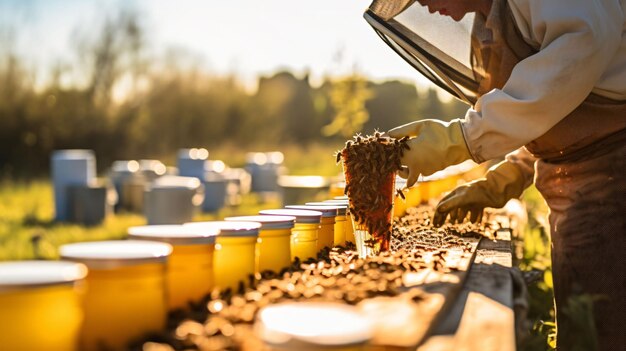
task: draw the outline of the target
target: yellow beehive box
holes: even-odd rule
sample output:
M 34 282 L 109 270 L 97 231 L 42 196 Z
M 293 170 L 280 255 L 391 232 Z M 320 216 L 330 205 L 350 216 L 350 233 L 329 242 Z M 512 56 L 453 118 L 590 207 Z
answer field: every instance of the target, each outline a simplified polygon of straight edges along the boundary
M 331 205 L 325 206 L 301 205 L 289 205 L 285 208 L 292 209 L 297 209 L 318 211 L 322 213 L 318 238 L 318 252 L 325 247 L 334 247 L 334 234 L 336 218 L 340 207 Z
M 22 350 L 26 351 L 35 350 L 78 350 L 79 331 L 83 320 L 81 301 L 84 290 L 83 280 L 87 273 L 87 269 L 84 265 L 71 262 L 47 261 L 0 262 L 0 348 L 4 350 Z
M 167 263 L 166 278 L 168 309 L 188 308 L 190 302 L 197 302 L 209 294 L 213 287 L 213 260 L 216 238 L 219 233 L 219 228 L 195 229 L 180 225 L 148 225 L 144 226 L 129 227 L 128 232 L 130 239 L 159 241 L 172 245 L 173 250 Z
M 235 291 L 239 289 L 240 284 L 246 285 L 250 275 L 254 275 L 257 270 L 258 255 L 257 244 L 261 223 L 251 222 L 227 221 L 213 221 L 211 222 L 194 222 L 185 224 L 187 227 L 201 230 L 218 229 L 220 233 L 217 237 L 215 246 L 214 261 L 214 278 L 215 286 L 224 289 L 229 288 Z
M 291 238 L 291 255 L 293 260 L 297 257 L 301 260 L 305 260 L 309 258 L 316 258 L 318 250 L 318 237 L 320 226 L 322 213 L 318 211 L 291 209 L 270 209 L 260 211 L 259 214 L 263 215 L 286 216 L 292 216 L 296 218 Z
M 61 258 L 82 263 L 88 267 L 87 288 L 83 304 L 85 319 L 81 333 L 80 350 L 98 350 L 104 348 L 119 350 L 127 348 L 129 342 L 152 332 L 157 332 L 165 328 L 167 312 L 165 290 L 165 281 L 166 261 L 172 250 L 169 244 L 148 241 L 126 240 L 87 242 L 63 245 L 60 249 Z
M 260 215 L 256 216 L 246 216 L 228 217 L 224 219 L 227 221 L 244 221 L 257 222 L 261 224 L 258 243 L 259 249 L 259 255 L 258 270 L 259 272 L 267 270 L 278 271 L 290 265 L 291 261 L 291 234 L 294 227 L 296 218 L 292 216 L 279 216 Z
M 324 202 L 307 202 L 306 205 L 317 206 L 333 206 L 338 207 L 337 216 L 335 217 L 334 232 L 334 245 L 345 245 L 346 239 L 346 229 L 347 213 L 349 205 L 345 203 L 322 201 Z
M 333 204 L 338 203 L 336 204 L 341 204 L 347 206 L 346 218 L 345 231 L 345 240 L 354 244 L 356 243 L 354 235 L 354 231 L 353 222 L 350 212 L 349 203 L 347 196 L 338 196 L 333 199 L 324 201 Z

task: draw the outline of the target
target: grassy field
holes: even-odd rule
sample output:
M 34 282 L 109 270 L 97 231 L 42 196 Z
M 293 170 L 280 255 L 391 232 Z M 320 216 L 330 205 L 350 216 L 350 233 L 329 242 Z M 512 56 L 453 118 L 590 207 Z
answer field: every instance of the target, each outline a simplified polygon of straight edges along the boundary
M 57 247 L 65 243 L 88 240 L 98 240 L 124 237 L 127 227 L 146 222 L 142 216 L 131 214 L 124 214 L 112 217 L 100 226 L 86 228 L 79 225 L 56 223 L 52 220 L 54 216 L 52 187 L 48 181 L 37 181 L 26 184 L 4 182 L 0 187 L 0 214 L 0 260 L 14 260 L 40 258 L 47 259 L 57 258 Z
M 0 183 L 0 261 L 9 260 L 40 259 L 58 259 L 57 247 L 66 243 L 81 241 L 91 241 L 109 239 L 118 239 L 126 237 L 126 229 L 131 226 L 147 224 L 144 216 L 139 214 L 129 213 L 119 213 L 109 217 L 105 222 L 98 226 L 88 227 L 72 224 L 53 222 L 53 195 L 50 183 L 42 180 L 26 184 L 7 182 Z M 272 199 L 262 202 L 255 195 L 249 195 L 244 197 L 242 205 L 238 207 L 226 208 L 215 214 L 198 214 L 194 220 L 216 220 L 229 216 L 255 214 L 261 209 L 274 208 L 280 206 L 278 200 Z
M 61 245 L 72 242 L 125 238 L 128 226 L 146 224 L 145 218 L 141 214 L 121 213 L 109 217 L 102 225 L 94 227 L 85 227 L 78 225 L 53 222 L 54 210 L 52 189 L 49 180 L 41 180 L 24 183 L 0 180 L 0 260 L 47 259 L 58 258 L 57 248 Z M 341 172 L 341 167 L 335 164 L 334 152 L 343 146 L 341 144 L 333 145 L 312 144 L 308 146 L 293 145 L 280 148 L 286 158 L 284 162 L 289 174 L 334 176 Z M 221 219 L 228 216 L 256 214 L 260 210 L 279 206 L 277 199 L 262 203 L 255 195 L 244 196 L 242 205 L 235 208 L 226 208 L 216 214 L 200 214 L 193 220 L 206 220 Z M 229 166 L 239 167 L 244 165 L 247 150 L 228 145 L 210 152 L 211 159 L 223 159 Z M 271 151 L 276 149 L 269 147 L 259 147 L 256 151 Z M 174 164 L 176 160 L 164 158 L 165 164 Z
M 555 315 L 553 303 L 553 290 L 551 270 L 550 243 L 548 232 L 547 217 L 548 209 L 543 199 L 536 188 L 533 186 L 524 193 L 522 198 L 527 210 L 528 218 L 528 223 L 518 245 L 521 249 L 518 255 L 518 266 L 526 275 L 535 277 L 527 280 L 528 296 L 528 305 L 527 318 L 529 322 L 528 333 L 522 343 L 520 349 L 524 351 L 554 350 L 556 346 L 556 334 Z

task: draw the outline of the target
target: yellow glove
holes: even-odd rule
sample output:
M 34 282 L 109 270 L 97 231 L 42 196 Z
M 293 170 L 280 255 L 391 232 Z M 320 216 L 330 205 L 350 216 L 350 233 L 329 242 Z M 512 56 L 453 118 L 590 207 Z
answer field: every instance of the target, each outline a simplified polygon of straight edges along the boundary
M 403 177 L 407 179 L 407 187 L 414 185 L 418 178 L 419 174 L 430 175 L 451 165 L 458 164 L 472 157 L 467 147 L 459 119 L 448 122 L 427 119 L 407 124 L 390 130 L 387 134 L 395 138 L 399 138 L 407 136 L 412 138 L 407 141 L 410 149 L 405 151 L 401 161 L 408 168 L 398 173 Z
M 433 220 L 434 226 L 441 226 L 445 221 L 447 216 L 450 215 L 450 223 L 462 222 L 468 213 L 470 213 L 470 222 L 478 222 L 482 220 L 483 209 L 487 207 L 498 208 L 503 207 L 510 199 L 519 197 L 527 186 L 525 178 L 520 168 L 514 164 L 508 161 L 503 161 L 490 169 L 484 178 L 469 183 L 458 187 L 442 199 L 437 206 Z

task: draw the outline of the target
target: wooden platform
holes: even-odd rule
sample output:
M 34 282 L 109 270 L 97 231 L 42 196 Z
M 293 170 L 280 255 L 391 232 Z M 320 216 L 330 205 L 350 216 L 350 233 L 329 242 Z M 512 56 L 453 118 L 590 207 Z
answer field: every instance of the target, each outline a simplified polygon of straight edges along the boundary
M 470 351 L 502 351 L 515 350 L 515 319 L 513 307 L 513 280 L 511 274 L 512 259 L 511 250 L 511 230 L 504 229 L 496 232 L 496 240 L 483 239 L 478 246 L 474 261 L 461 291 L 448 311 L 441 314 L 442 317 L 423 344 L 417 349 L 420 351 Z

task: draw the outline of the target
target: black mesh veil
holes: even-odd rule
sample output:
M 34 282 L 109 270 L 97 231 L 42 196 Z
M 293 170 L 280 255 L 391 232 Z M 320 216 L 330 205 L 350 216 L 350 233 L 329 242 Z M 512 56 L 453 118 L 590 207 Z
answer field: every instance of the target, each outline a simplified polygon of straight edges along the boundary
M 450 18 L 436 14 L 429 13 L 428 9 L 417 2 L 404 0 L 375 0 L 363 16 L 385 43 L 386 43 L 407 62 L 428 79 L 454 96 L 467 104 L 472 105 L 476 102 L 478 86 L 471 68 L 470 35 L 473 22 L 473 14 L 467 14 L 460 22 L 456 22 Z

